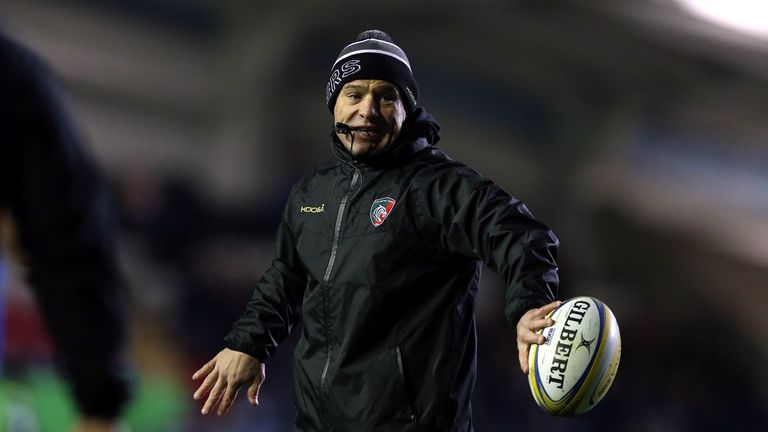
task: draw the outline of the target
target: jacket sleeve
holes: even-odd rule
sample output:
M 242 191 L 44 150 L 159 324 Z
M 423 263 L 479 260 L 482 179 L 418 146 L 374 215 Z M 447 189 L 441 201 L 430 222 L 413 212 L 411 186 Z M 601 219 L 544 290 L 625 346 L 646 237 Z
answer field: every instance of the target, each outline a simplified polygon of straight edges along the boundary
M 28 270 L 28 277 L 64 368 L 70 380 L 81 411 L 84 415 L 107 418 L 116 417 L 129 396 L 129 383 L 125 360 L 126 331 L 121 283 L 115 257 L 115 244 L 111 204 L 104 181 L 84 152 L 83 144 L 61 103 L 58 92 L 43 64 L 30 54 L 0 36 L 0 53 L 4 77 L 2 93 L 11 108 L 4 113 L 8 154 L 2 177 L 8 181 L 7 203 L 17 227 Z
M 292 232 L 288 221 L 293 193 L 292 193 L 277 232 L 274 258 L 269 268 L 259 281 L 244 312 L 234 325 L 231 331 L 225 338 L 225 347 L 249 354 L 264 362 L 274 353 L 278 346 L 290 333 L 299 316 L 302 300 L 307 283 L 307 275 L 300 263 L 296 249 L 296 240 Z
M 502 278 L 506 286 L 506 299 L 505 314 L 510 325 L 514 326 L 525 311 L 548 303 L 556 299 L 559 281 L 556 257 L 559 241 L 549 228 L 535 219 L 523 203 L 513 197 L 496 184 L 464 166 L 455 167 L 454 175 L 432 182 L 429 202 L 431 215 L 437 219 L 436 223 L 441 227 L 440 240 L 443 248 L 453 253 L 483 261 Z

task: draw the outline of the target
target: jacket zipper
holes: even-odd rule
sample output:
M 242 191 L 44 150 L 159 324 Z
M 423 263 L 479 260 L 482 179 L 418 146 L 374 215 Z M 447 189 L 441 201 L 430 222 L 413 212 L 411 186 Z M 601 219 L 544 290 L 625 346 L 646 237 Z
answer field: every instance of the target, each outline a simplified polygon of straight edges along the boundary
M 343 214 L 352 190 L 359 178 L 359 171 L 356 167 L 351 182 L 350 187 L 346 192 L 340 203 L 335 225 L 331 252 L 329 260 L 323 279 L 323 290 L 325 325 L 327 330 L 328 317 L 327 314 L 327 282 L 329 281 L 336 257 Z M 326 344 L 327 352 L 326 359 L 321 376 L 321 388 L 325 385 L 326 377 L 330 362 L 331 355 L 330 342 L 330 336 L 326 329 Z
M 402 352 L 400 346 L 396 346 L 396 352 L 398 367 L 398 371 L 403 384 L 405 388 L 406 397 L 409 408 L 411 412 L 410 421 L 418 428 L 419 426 L 418 417 L 416 414 L 416 410 L 410 396 L 409 386 L 407 381 L 405 375 Z

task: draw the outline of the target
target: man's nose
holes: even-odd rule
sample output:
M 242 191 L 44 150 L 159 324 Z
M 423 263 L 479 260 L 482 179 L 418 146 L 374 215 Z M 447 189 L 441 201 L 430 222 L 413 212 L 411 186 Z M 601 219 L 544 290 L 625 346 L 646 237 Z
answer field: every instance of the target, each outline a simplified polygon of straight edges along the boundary
M 359 114 L 364 118 L 368 118 L 378 116 L 379 112 L 378 102 L 370 95 L 367 95 L 361 102 L 359 109 Z

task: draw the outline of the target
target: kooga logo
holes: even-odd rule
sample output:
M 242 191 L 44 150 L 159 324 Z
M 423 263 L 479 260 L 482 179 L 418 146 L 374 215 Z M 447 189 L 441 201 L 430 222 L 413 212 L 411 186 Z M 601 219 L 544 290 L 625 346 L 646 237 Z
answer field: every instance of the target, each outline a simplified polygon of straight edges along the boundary
M 324 204 L 321 204 L 323 205 L 317 207 L 309 206 L 304 206 L 300 207 L 300 212 L 303 213 L 320 213 L 324 212 Z

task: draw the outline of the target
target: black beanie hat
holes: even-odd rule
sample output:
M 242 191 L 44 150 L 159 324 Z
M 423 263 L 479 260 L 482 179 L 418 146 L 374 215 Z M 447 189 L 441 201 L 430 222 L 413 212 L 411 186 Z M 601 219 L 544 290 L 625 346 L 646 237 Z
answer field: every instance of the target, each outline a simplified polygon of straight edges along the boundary
M 357 36 L 356 41 L 346 46 L 340 53 L 331 69 L 331 74 L 326 89 L 326 102 L 332 114 L 340 90 L 348 82 L 360 79 L 378 79 L 390 82 L 399 87 L 407 114 L 411 114 L 416 109 L 418 94 L 418 88 L 408 60 L 403 50 L 384 32 L 377 30 L 369 30 L 361 33 Z

